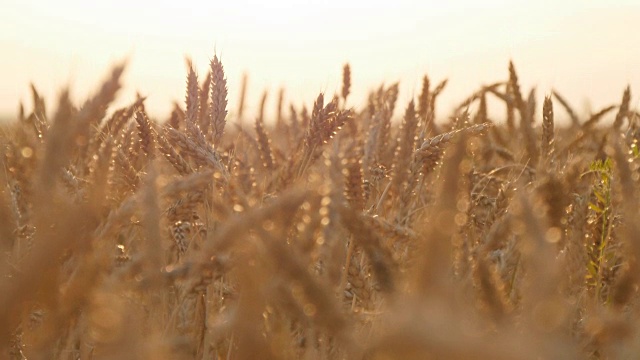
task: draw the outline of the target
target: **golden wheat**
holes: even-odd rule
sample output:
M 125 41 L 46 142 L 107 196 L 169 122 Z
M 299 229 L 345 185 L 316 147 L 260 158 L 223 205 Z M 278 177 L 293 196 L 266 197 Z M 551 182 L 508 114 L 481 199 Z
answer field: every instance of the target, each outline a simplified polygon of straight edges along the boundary
M 343 65 L 341 90 L 327 102 L 321 93 L 310 107 L 287 105 L 283 88 L 277 95 L 274 114 L 267 113 L 267 93 L 262 97 L 259 115 L 249 128 L 244 125 L 247 78 L 231 80 L 242 84 L 236 113 L 228 111 L 227 79 L 220 59 L 215 55 L 201 84 L 193 64 L 187 60 L 185 104 L 177 104 L 164 124 L 148 116 L 141 96 L 122 109 L 108 110 L 120 86 L 124 64 L 116 65 L 102 85 L 82 106 L 74 105 L 65 89 L 51 117 L 39 91 L 32 85 L 33 109 L 20 108 L 16 121 L 3 124 L 0 133 L 3 190 L 0 194 L 0 357 L 12 359 L 120 358 L 125 359 L 539 359 L 633 359 L 640 351 L 638 319 L 638 227 L 635 221 L 640 177 L 640 124 L 627 86 L 620 103 L 582 117 L 557 91 L 550 92 L 569 117 L 563 120 L 548 95 L 539 110 L 534 89 L 523 90 L 511 61 L 503 79 L 470 92 L 448 119 L 436 119 L 436 104 L 448 81 L 435 85 L 425 74 L 419 98 L 410 100 L 402 117 L 395 114 L 400 88 L 398 83 L 373 89 L 363 110 L 347 106 L 353 88 L 350 64 Z M 499 98 L 506 115 L 502 122 L 491 119 L 490 98 Z

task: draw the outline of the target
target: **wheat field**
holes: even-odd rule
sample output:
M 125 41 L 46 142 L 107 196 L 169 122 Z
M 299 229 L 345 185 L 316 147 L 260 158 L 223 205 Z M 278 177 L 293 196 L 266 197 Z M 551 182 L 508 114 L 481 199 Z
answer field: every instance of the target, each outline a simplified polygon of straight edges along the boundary
M 0 357 L 10 359 L 634 359 L 640 355 L 639 285 L 640 225 L 636 222 L 640 176 L 640 115 L 632 108 L 630 87 L 623 89 L 621 101 L 592 114 L 580 114 L 556 91 L 550 90 L 542 104 L 536 104 L 536 93 L 521 88 L 514 63 L 510 63 L 503 80 L 473 90 L 447 118 L 435 118 L 438 97 L 446 88 L 447 81 L 423 77 L 421 94 L 408 104 L 398 104 L 399 84 L 383 85 L 369 92 L 367 105 L 359 110 L 350 105 L 351 68 L 345 64 L 340 94 L 320 94 L 303 107 L 285 104 L 284 93 L 263 96 L 258 117 L 245 117 L 244 95 L 229 104 L 227 79 L 219 57 L 214 57 L 206 74 L 200 77 L 189 63 L 184 101 L 165 119 L 151 119 L 145 110 L 145 98 L 130 99 L 130 105 L 116 110 L 110 106 L 120 88 L 125 63 L 114 66 L 103 83 L 81 104 L 74 104 L 65 89 L 51 108 L 33 86 L 33 104 L 1 127 L 2 163 L 0 205 Z M 273 97 L 277 112 L 264 113 L 265 103 Z M 496 110 L 503 116 L 493 119 L 489 114 Z

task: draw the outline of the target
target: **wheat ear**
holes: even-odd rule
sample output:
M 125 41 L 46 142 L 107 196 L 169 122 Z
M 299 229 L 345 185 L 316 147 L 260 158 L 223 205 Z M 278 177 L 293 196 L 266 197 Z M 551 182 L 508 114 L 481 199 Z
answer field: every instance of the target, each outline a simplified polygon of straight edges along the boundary
M 214 56 L 214 58 L 211 62 L 211 97 L 210 118 L 210 122 L 212 129 L 212 144 L 218 148 L 220 145 L 220 140 L 223 134 L 226 122 L 227 110 L 227 81 L 225 77 L 224 70 L 222 63 L 219 61 L 217 56 Z
M 542 155 L 546 161 L 550 161 L 554 153 L 555 148 L 554 141 L 554 121 L 553 104 L 551 98 L 547 95 L 544 100 L 543 107 L 542 137 L 541 144 L 541 149 Z
M 615 118 L 613 125 L 614 129 L 620 129 L 624 120 L 624 119 L 628 117 L 629 108 L 631 95 L 630 86 L 627 86 L 623 94 L 622 100 Z

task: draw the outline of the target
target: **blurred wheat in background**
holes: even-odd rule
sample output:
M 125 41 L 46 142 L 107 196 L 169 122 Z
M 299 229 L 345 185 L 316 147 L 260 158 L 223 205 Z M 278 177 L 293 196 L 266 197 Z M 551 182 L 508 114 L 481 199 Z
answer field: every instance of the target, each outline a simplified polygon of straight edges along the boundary
M 588 115 L 575 111 L 559 92 L 551 92 L 539 106 L 534 91 L 521 87 L 515 63 L 505 67 L 503 80 L 472 90 L 447 119 L 434 116 L 439 97 L 448 81 L 424 76 L 420 93 L 406 104 L 398 102 L 398 83 L 370 89 L 364 108 L 350 107 L 353 68 L 344 65 L 342 87 L 336 95 L 320 93 L 312 104 L 286 106 L 282 94 L 264 94 L 255 120 L 242 118 L 243 97 L 235 116 L 229 115 L 228 81 L 223 64 L 216 54 L 203 75 L 188 61 L 185 101 L 162 123 L 147 114 L 144 97 L 130 99 L 130 104 L 117 110 L 110 106 L 121 86 L 125 63 L 114 66 L 104 82 L 80 105 L 70 100 L 68 90 L 62 91 L 52 111 L 34 86 L 31 106 L 23 108 L 15 120 L 2 125 L 2 190 L 0 202 L 2 261 L 0 265 L 0 347 L 3 359 L 502 359 L 629 359 L 640 353 L 638 287 L 640 232 L 635 217 L 638 207 L 640 116 L 631 105 L 631 88 L 621 89 L 620 101 Z M 489 116 L 488 99 L 499 102 L 500 121 Z M 263 110 L 268 101 L 275 102 L 275 113 Z M 558 117 L 570 119 L 559 125 Z

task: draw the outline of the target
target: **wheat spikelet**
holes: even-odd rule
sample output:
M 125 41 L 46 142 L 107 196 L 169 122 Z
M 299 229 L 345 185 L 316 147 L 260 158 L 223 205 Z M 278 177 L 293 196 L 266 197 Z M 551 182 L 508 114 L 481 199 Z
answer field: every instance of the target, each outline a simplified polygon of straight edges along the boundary
M 539 156 L 538 142 L 536 141 L 536 137 L 534 133 L 533 124 L 534 119 L 533 118 L 535 111 L 535 87 L 530 91 L 527 102 L 523 104 L 524 112 L 521 111 L 521 119 L 520 128 L 522 129 L 527 155 L 527 163 L 535 167 L 538 164 Z
M 213 130 L 211 127 L 209 119 L 210 119 L 210 112 L 209 95 L 211 87 L 212 77 L 211 72 L 207 72 L 205 79 L 200 86 L 199 93 L 199 115 L 198 124 L 201 129 L 208 129 L 209 135 Z
M 30 87 L 32 92 L 33 104 L 33 117 L 32 124 L 36 133 L 37 137 L 42 141 L 46 135 L 49 125 L 46 113 L 46 108 L 44 99 L 40 96 L 37 90 L 32 83 Z
M 441 134 L 426 140 L 413 153 L 409 167 L 411 176 L 409 176 L 405 191 L 400 194 L 399 206 L 398 208 L 402 211 L 398 211 L 396 221 L 403 224 L 407 219 L 406 215 L 409 213 L 411 205 L 415 199 L 412 195 L 420 181 L 435 169 L 444 152 L 445 148 L 455 135 L 464 132 L 471 134 L 479 133 L 490 127 L 492 123 L 485 123 L 483 124 L 475 125 Z
M 281 131 L 283 131 L 284 125 L 283 109 L 284 103 L 284 92 L 285 94 L 284 88 L 280 88 L 278 92 L 278 95 L 276 109 L 276 128 Z
M 554 120 L 553 105 L 550 96 L 545 96 L 543 107 L 542 137 L 541 146 L 541 152 L 546 162 L 547 161 L 551 161 L 554 153 Z
M 10 196 L 11 204 L 10 209 L 12 213 L 15 224 L 15 238 L 13 242 L 13 248 L 12 257 L 14 261 L 18 261 L 24 257 L 31 249 L 33 245 L 33 236 L 36 230 L 33 225 L 31 219 L 31 211 L 29 197 L 29 183 L 14 180 L 7 183 L 10 191 Z
M 105 157 L 105 159 L 97 163 L 96 170 L 92 171 L 92 176 L 87 180 L 87 184 L 81 193 L 85 202 L 91 194 L 86 191 L 91 190 L 100 182 L 104 182 L 106 186 L 104 193 L 99 195 L 107 202 L 112 205 L 118 204 L 125 198 L 139 189 L 140 177 L 144 172 L 135 169 L 122 150 L 115 146 L 111 148 L 110 156 Z
M 509 87 L 510 93 L 516 109 L 517 109 L 520 115 L 521 122 L 526 121 L 527 117 L 526 103 L 523 98 L 518 80 L 518 78 L 515 67 L 511 60 L 509 63 Z
M 386 105 L 382 105 L 385 106 L 379 110 L 380 116 L 377 118 L 381 120 L 376 126 L 377 128 L 375 132 L 377 136 L 375 143 L 377 146 L 374 153 L 374 157 L 378 162 L 383 164 L 387 167 L 390 167 L 392 159 L 388 157 L 391 148 L 393 147 L 388 144 L 391 142 L 391 113 Z
M 138 111 L 146 99 L 144 97 L 137 100 L 129 106 L 115 111 L 111 117 L 103 124 L 100 131 L 92 140 L 91 149 L 94 150 L 99 148 L 103 140 L 109 135 L 117 136 L 129 121 L 136 111 Z
M 169 224 L 169 233 L 176 247 L 178 259 L 185 255 L 188 249 L 192 247 L 191 243 L 196 234 L 200 233 L 203 225 L 200 221 L 200 217 L 196 214 L 196 207 L 203 201 L 204 197 L 203 191 L 196 188 L 192 188 L 184 197 L 179 198 L 170 205 L 167 211 L 167 220 Z
M 536 102 L 536 91 L 535 87 L 530 90 L 526 103 L 526 121 L 528 125 L 527 126 L 531 128 L 533 128 L 533 124 L 535 120 L 534 117 L 537 103 Z
M 113 67 L 110 78 L 104 82 L 98 93 L 93 97 L 85 102 L 80 111 L 79 118 L 83 121 L 85 121 L 90 125 L 86 128 L 93 129 L 97 129 L 100 122 L 103 118 L 105 114 L 107 106 L 114 100 L 117 92 L 121 88 L 120 79 L 125 68 L 125 63 Z
M 345 177 L 345 192 L 346 198 L 355 210 L 360 210 L 364 209 L 365 201 L 364 190 L 363 186 L 364 182 L 363 178 L 362 163 L 359 158 L 360 148 L 356 145 L 352 143 L 343 162 L 346 163 L 343 171 L 342 171 Z
M 165 127 L 165 135 L 167 138 L 169 144 L 174 144 L 179 148 L 181 152 L 193 159 L 198 166 L 206 166 L 218 170 L 225 179 L 228 175 L 228 172 L 225 166 L 222 164 L 220 154 L 209 146 L 204 146 L 200 143 L 198 143 L 184 133 L 169 127 Z M 170 154 L 170 150 L 166 153 Z M 172 159 L 177 158 L 172 156 Z
M 223 134 L 226 122 L 227 108 L 227 81 L 225 77 L 223 65 L 218 59 L 216 55 L 211 62 L 211 95 L 210 118 L 210 122 L 212 130 L 212 145 L 220 147 L 220 140 Z
M 348 305 L 352 310 L 356 310 L 355 306 L 358 304 L 365 310 L 372 310 L 375 305 L 375 291 L 370 274 L 370 270 L 362 251 L 352 251 L 346 272 L 347 276 L 346 278 L 347 282 L 344 291 L 345 299 Z
M 90 190 L 100 189 L 100 192 L 105 192 L 99 196 L 105 196 L 108 198 L 112 195 L 114 182 L 114 177 L 117 175 L 111 171 L 115 169 L 112 165 L 114 157 L 114 149 L 118 145 L 115 140 L 116 136 L 109 135 L 92 157 L 88 167 L 89 171 L 86 177 L 87 182 L 91 184 Z M 89 193 L 86 195 L 96 195 L 96 193 Z M 100 186 L 98 185 L 104 185 L 104 188 Z
M 443 92 L 446 87 L 448 83 L 448 79 L 445 79 L 438 83 L 435 87 L 431 93 L 429 104 L 429 111 L 428 115 L 427 124 L 431 124 L 434 128 L 434 134 L 437 133 L 437 130 L 435 122 L 436 112 L 436 107 L 437 99 L 442 92 Z
M 71 104 L 68 91 L 64 91 L 60 97 L 57 113 L 54 117 L 52 125 L 47 138 L 45 142 L 44 155 L 39 167 L 36 177 L 40 185 L 44 188 L 51 188 L 55 182 L 55 178 L 49 174 L 57 174 L 60 169 L 67 163 L 71 150 L 70 146 L 76 133 L 76 115 Z
M 140 152 L 140 144 L 137 127 L 138 123 L 134 120 L 129 122 L 128 123 L 121 133 L 121 138 L 118 142 L 122 144 L 122 150 L 125 154 L 129 163 L 138 171 L 141 169 Z
M 258 120 L 258 121 L 263 122 L 264 122 L 265 116 L 265 109 L 268 97 L 268 92 L 266 89 L 262 94 L 259 107 Z
M 185 175 L 193 172 L 191 165 L 171 146 L 166 138 L 162 135 L 158 136 L 159 142 L 159 146 L 160 150 L 165 158 L 180 174 Z
M 511 90 L 512 86 L 510 82 L 507 82 L 505 89 L 505 93 L 497 96 L 505 101 L 506 109 L 506 115 L 505 115 L 507 127 L 510 133 L 511 132 L 515 131 L 516 126 L 515 121 L 515 114 L 516 108 L 513 100 L 510 94 L 513 91 Z M 494 94 L 499 94 L 498 92 L 494 92 Z
M 85 173 L 89 171 L 89 165 L 92 160 L 90 156 L 91 150 L 89 147 L 92 138 L 95 136 L 100 124 L 106 113 L 106 109 L 110 103 L 114 101 L 117 91 L 121 88 L 120 79 L 124 70 L 124 63 L 114 67 L 109 78 L 103 84 L 98 93 L 84 103 L 77 115 L 77 119 L 73 125 L 74 130 L 72 136 L 78 145 L 78 152 L 79 156 L 84 162 L 82 172 Z
M 481 124 L 489 121 L 488 116 L 487 100 L 486 91 L 483 91 L 479 98 L 479 104 L 478 109 L 476 115 L 473 120 L 473 124 Z
M 110 174 L 118 174 L 121 178 L 125 180 L 126 187 L 131 190 L 135 190 L 138 184 L 139 179 L 138 172 L 133 166 L 121 146 L 114 146 L 112 149 L 112 160 L 111 165 Z M 121 189 L 116 192 L 122 193 L 126 193 L 125 189 Z
M 388 115 L 389 119 L 392 117 L 397 103 L 399 92 L 399 83 L 397 82 L 392 85 L 385 91 L 383 96 L 383 100 L 386 104 L 388 108 Z
M 397 99 L 399 90 L 399 84 L 395 83 L 385 90 L 383 87 L 380 87 L 378 96 L 376 100 L 375 111 L 380 116 L 374 116 L 374 120 L 378 121 L 371 126 L 377 127 L 377 134 L 378 138 L 375 143 L 377 144 L 375 158 L 380 162 L 390 166 L 391 159 L 386 157 L 389 150 L 394 151 L 396 150 L 390 147 L 389 144 L 391 140 L 391 122 Z
M 310 123 L 311 123 L 311 118 L 308 110 L 306 106 L 307 105 L 303 105 L 301 111 L 299 112 L 300 118 L 300 123 L 303 129 L 307 129 L 308 128 Z
M 430 81 L 429 76 L 425 75 L 422 80 L 422 85 L 421 92 L 418 99 L 418 114 L 421 120 L 425 123 L 425 127 L 430 127 L 426 123 L 429 110 L 429 104 L 431 95 L 430 92 Z
M 341 93 L 343 101 L 343 103 L 346 103 L 348 95 L 350 94 L 351 88 L 351 71 L 350 66 L 348 63 L 343 66 L 343 74 L 342 89 Z
M 151 157 L 154 153 L 155 143 L 154 131 L 152 127 L 151 123 L 145 114 L 140 111 L 139 110 L 136 114 L 135 118 L 138 125 L 138 135 L 140 139 L 141 147 L 142 152 L 146 155 Z
M 294 150 L 294 147 L 301 142 L 304 135 L 304 130 L 303 128 L 297 112 L 294 106 L 290 104 L 289 109 L 289 119 L 287 129 L 288 134 L 287 138 L 287 142 L 289 146 L 289 149 Z
M 352 120 L 352 115 L 350 111 L 345 111 L 337 110 L 337 103 L 333 101 L 324 106 L 324 96 L 321 92 L 316 100 L 311 118 L 303 142 L 303 153 L 302 158 L 295 175 L 299 178 L 306 170 L 320 155 L 322 145 L 326 143 L 333 138 L 346 122 Z
M 263 164 L 263 165 L 267 171 L 271 171 L 275 168 L 273 155 L 271 148 L 271 141 L 268 134 L 264 128 L 261 118 L 257 118 L 255 124 L 255 131 L 256 129 L 258 147 Z
M 379 135 L 381 123 L 381 118 L 382 114 L 379 112 L 375 112 L 369 116 L 371 116 L 370 124 L 367 133 L 362 135 L 366 137 L 364 140 L 365 144 L 364 143 L 363 165 L 363 169 L 365 177 L 368 181 L 369 175 L 369 169 L 379 162 L 378 149 L 379 148 L 378 144 L 380 137 Z
M 191 165 L 183 158 L 181 154 L 176 151 L 176 150 L 170 142 L 164 135 L 169 131 L 168 127 L 164 129 L 164 133 L 157 133 L 155 138 L 157 141 L 159 150 L 168 162 L 172 164 L 175 169 L 181 174 L 184 175 L 193 172 Z M 173 131 L 178 131 L 172 128 L 171 128 Z
M 628 117 L 629 107 L 631 95 L 630 86 L 627 86 L 624 92 L 618 112 L 616 115 L 613 125 L 614 129 L 620 129 L 625 118 Z
M 188 71 L 187 82 L 187 90 L 185 98 L 185 102 L 186 110 L 185 114 L 186 126 L 187 131 L 194 136 L 199 136 L 199 134 L 207 134 L 210 130 L 210 123 L 203 124 L 199 123 L 200 115 L 200 92 L 197 75 L 190 60 L 187 60 Z
M 204 149 L 206 150 L 210 148 L 209 142 L 207 140 L 207 136 L 211 133 L 210 124 L 207 124 L 205 128 L 201 128 L 198 123 L 199 117 L 199 108 L 200 104 L 199 100 L 199 92 L 197 76 L 193 68 L 190 65 L 187 86 L 187 90 L 186 101 L 187 111 L 185 115 L 186 125 L 186 134 L 200 149 Z
M 410 168 L 411 156 L 414 150 L 416 137 L 416 132 L 418 125 L 418 118 L 417 118 L 413 101 L 411 101 L 407 107 L 403 121 L 400 128 L 400 134 L 398 140 L 398 146 L 396 150 L 395 159 L 392 170 L 393 173 L 391 189 L 392 193 L 399 194 L 403 191 L 410 173 Z
M 429 139 L 422 143 L 420 147 L 415 151 L 414 158 L 414 165 L 412 165 L 412 172 L 414 173 L 421 168 L 427 172 L 434 167 L 442 154 L 444 148 L 455 135 L 462 132 L 467 132 L 471 134 L 478 133 L 490 127 L 491 123 L 485 123 L 483 124 L 475 125 L 465 128 L 456 130 L 438 135 Z M 420 164 L 422 167 L 415 167 L 416 164 Z
M 305 147 L 312 149 L 322 144 L 322 126 L 328 121 L 328 112 L 333 111 L 333 107 L 331 103 L 326 106 L 329 111 L 325 112 L 324 101 L 324 94 L 320 93 L 315 101 L 311 117 L 305 138 Z

